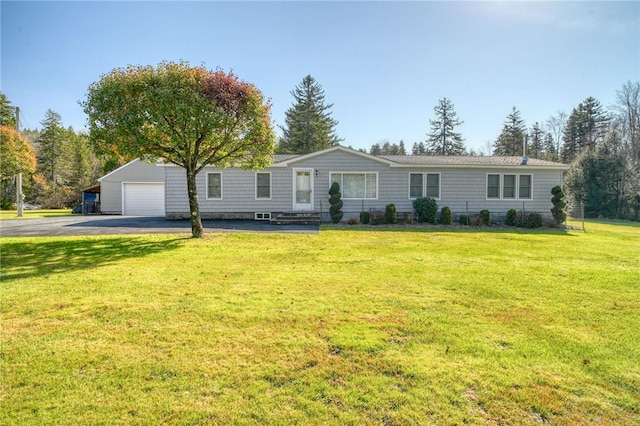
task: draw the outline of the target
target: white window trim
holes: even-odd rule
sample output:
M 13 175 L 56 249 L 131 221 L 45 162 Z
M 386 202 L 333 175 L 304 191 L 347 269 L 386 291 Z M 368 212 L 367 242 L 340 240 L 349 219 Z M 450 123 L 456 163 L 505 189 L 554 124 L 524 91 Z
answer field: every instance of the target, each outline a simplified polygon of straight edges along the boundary
M 378 172 L 368 171 L 362 171 L 364 172 L 356 171 L 333 171 L 329 173 L 329 189 L 333 181 L 332 175 L 337 174 L 343 175 L 346 174 L 360 174 L 365 175 L 365 196 L 366 194 L 366 174 L 374 174 L 376 177 L 376 186 L 375 190 L 376 190 L 375 198 L 347 198 L 342 196 L 341 200 L 378 200 L 379 190 L 379 177 Z M 340 186 L 340 190 L 343 195 L 343 187 L 342 177 L 341 175 Z
M 256 172 L 255 175 L 255 181 L 254 185 L 255 191 L 255 200 L 259 201 L 262 200 L 271 200 L 272 198 L 272 179 L 271 172 Z M 269 197 L 258 197 L 258 175 L 260 174 L 265 174 L 269 175 Z
M 420 197 L 416 197 L 412 197 L 411 194 L 411 176 L 414 175 L 420 175 L 422 179 L 421 191 L 420 198 L 424 196 L 425 190 L 425 173 L 420 173 L 410 172 L 408 175 L 408 199 L 413 200 L 414 200 Z
M 534 179 L 534 173 L 487 173 L 485 183 L 485 195 L 487 201 L 499 201 L 503 200 L 510 201 L 519 201 L 517 200 L 531 201 L 535 198 L 533 197 Z M 516 177 L 515 198 L 504 198 L 504 175 L 515 175 Z M 489 175 L 499 175 L 499 197 L 488 197 L 488 179 Z M 520 196 L 520 176 L 530 176 L 530 197 L 524 198 Z
M 441 198 L 441 172 L 409 172 L 408 177 L 408 199 L 413 200 L 417 198 L 423 197 L 427 197 L 427 186 L 428 180 L 427 175 L 438 175 L 438 197 L 429 197 L 439 201 Z M 422 189 L 420 197 L 411 197 L 411 175 L 422 175 Z
M 435 173 L 425 173 L 425 175 L 423 179 L 424 184 L 423 187 L 423 192 L 424 196 L 428 196 L 427 193 L 428 179 L 427 175 L 438 175 L 438 197 L 429 197 L 439 201 L 441 198 L 441 175 L 440 171 Z
M 518 200 L 533 200 L 534 177 L 532 173 L 521 173 L 523 174 L 518 174 L 517 180 L 517 184 Z M 526 198 L 524 198 L 520 197 L 520 180 L 521 176 L 529 176 L 530 178 L 530 183 L 529 187 L 530 197 Z
M 223 192 L 224 185 L 223 180 L 224 182 L 223 174 L 220 172 L 207 172 L 205 184 L 205 188 L 206 198 L 208 200 L 222 200 L 224 191 Z M 209 179 L 209 175 L 213 175 L 211 174 L 219 174 L 220 176 L 220 197 L 209 197 L 209 193 L 208 189 L 209 187 L 208 183 Z
M 502 180 L 502 174 L 500 173 L 488 173 L 486 174 L 485 185 L 485 196 L 488 201 L 502 200 L 502 187 L 503 189 Z M 489 189 L 488 184 L 488 179 L 490 175 L 492 176 L 497 175 L 499 180 L 498 183 L 498 197 L 489 197 L 488 190 Z

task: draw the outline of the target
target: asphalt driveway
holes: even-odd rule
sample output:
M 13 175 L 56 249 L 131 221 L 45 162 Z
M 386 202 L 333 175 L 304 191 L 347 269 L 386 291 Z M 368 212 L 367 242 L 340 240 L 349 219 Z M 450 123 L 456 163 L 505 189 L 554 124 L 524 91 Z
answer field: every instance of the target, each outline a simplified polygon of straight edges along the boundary
M 162 217 L 112 216 L 73 216 L 69 217 L 36 218 L 0 220 L 0 236 L 5 237 L 102 235 L 123 234 L 175 233 L 191 234 L 191 227 L 188 220 L 168 220 Z M 247 220 L 204 220 L 203 225 L 206 233 L 219 232 L 256 232 L 317 234 L 319 230 L 319 225 L 273 225 L 268 222 Z

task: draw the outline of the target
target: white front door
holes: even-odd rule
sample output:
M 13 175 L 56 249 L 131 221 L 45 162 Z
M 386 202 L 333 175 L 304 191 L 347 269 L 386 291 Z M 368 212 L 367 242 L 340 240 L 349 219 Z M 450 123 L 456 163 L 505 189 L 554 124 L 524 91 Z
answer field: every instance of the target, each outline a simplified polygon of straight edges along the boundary
M 313 169 L 293 169 L 294 178 L 293 187 L 294 191 L 293 198 L 293 210 L 300 211 L 313 211 Z

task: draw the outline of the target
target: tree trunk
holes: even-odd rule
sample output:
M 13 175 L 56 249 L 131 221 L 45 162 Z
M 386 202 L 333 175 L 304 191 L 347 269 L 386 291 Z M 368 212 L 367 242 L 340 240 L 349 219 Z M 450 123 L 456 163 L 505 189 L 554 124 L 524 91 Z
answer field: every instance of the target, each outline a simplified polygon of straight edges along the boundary
M 187 169 L 187 182 L 190 213 L 190 220 L 192 231 L 192 238 L 201 238 L 203 234 L 203 227 L 199 210 L 198 198 L 196 184 L 196 175 L 194 171 L 190 169 Z

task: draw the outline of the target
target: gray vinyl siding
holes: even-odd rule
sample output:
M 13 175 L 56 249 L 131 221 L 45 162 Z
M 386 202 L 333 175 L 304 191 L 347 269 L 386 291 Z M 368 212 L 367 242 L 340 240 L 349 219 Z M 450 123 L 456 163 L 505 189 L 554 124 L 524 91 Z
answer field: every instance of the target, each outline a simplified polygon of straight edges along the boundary
M 441 198 L 438 202 L 439 209 L 447 205 L 457 215 L 467 213 L 467 204 L 470 215 L 487 208 L 495 218 L 503 218 L 507 210 L 512 208 L 518 211 L 522 210 L 524 204 L 525 211 L 532 212 L 538 212 L 550 218 L 551 200 L 551 189 L 556 185 L 562 185 L 562 170 L 531 169 L 525 166 L 511 168 L 449 169 L 441 169 Z M 532 175 L 532 199 L 487 199 L 487 174 L 499 174 Z
M 248 218 L 256 212 L 293 212 L 293 191 L 294 169 L 306 168 L 313 169 L 313 206 L 315 211 L 327 213 L 329 208 L 329 190 L 331 183 L 330 174 L 350 172 L 376 173 L 378 188 L 377 199 L 353 200 L 345 199 L 343 208 L 344 218 L 357 217 L 362 210 L 383 209 L 389 203 L 394 203 L 399 214 L 413 212 L 413 199 L 409 199 L 409 173 L 438 173 L 440 177 L 440 197 L 437 201 L 439 209 L 447 205 L 457 215 L 466 213 L 467 207 L 471 214 L 487 209 L 491 211 L 494 217 L 503 217 L 509 208 L 521 209 L 524 202 L 526 211 L 536 211 L 548 216 L 551 205 L 551 187 L 562 184 L 562 170 L 553 169 L 531 168 L 527 166 L 491 167 L 483 168 L 439 166 L 401 166 L 343 150 L 336 150 L 298 160 L 290 160 L 286 167 L 269 167 L 263 171 L 271 173 L 271 200 L 256 199 L 256 171 L 207 167 L 197 177 L 200 210 L 204 217 L 217 214 L 242 213 Z M 486 177 L 488 173 L 503 174 L 532 174 L 532 199 L 530 200 L 486 200 Z M 177 167 L 166 167 L 166 212 L 169 217 L 189 216 L 185 171 Z M 222 200 L 206 200 L 206 177 L 209 172 L 222 173 Z
M 157 165 L 135 160 L 100 179 L 100 206 L 102 214 L 122 214 L 122 190 L 123 182 L 140 183 L 162 183 L 165 179 L 165 168 Z
M 200 210 L 204 218 L 209 213 L 242 213 L 291 211 L 293 202 L 292 193 L 292 170 L 284 168 L 268 168 L 262 171 L 271 173 L 271 199 L 256 199 L 256 171 L 229 168 L 225 169 L 207 167 L 197 175 L 196 180 Z M 188 215 L 189 209 L 186 179 L 186 174 L 184 169 L 176 167 L 166 167 L 166 186 L 167 202 L 166 209 L 167 215 Z M 207 190 L 206 181 L 208 173 L 220 173 L 222 177 L 222 199 L 207 199 Z

